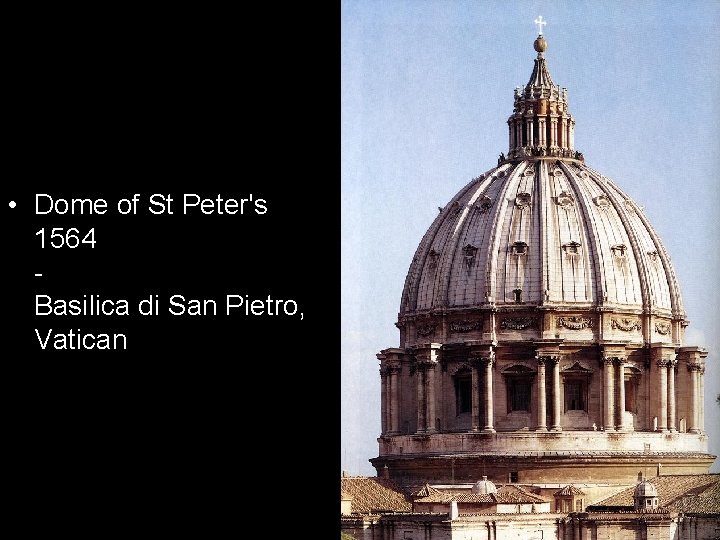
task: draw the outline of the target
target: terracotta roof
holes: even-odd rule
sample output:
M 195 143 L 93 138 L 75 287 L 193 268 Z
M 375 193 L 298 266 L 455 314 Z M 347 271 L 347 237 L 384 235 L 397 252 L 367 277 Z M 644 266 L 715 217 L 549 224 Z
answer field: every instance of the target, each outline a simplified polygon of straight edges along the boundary
M 505 485 L 498 488 L 497 494 L 498 502 L 503 503 L 519 504 L 540 503 L 550 502 L 542 497 L 538 496 L 519 486 L 515 485 Z
M 506 485 L 498 488 L 497 493 L 481 494 L 475 494 L 467 490 L 440 490 L 430 487 L 435 492 L 421 498 L 415 500 L 419 503 L 447 503 L 454 500 L 459 503 L 490 504 L 488 505 L 503 504 L 521 504 L 544 503 L 549 502 L 545 499 L 533 494 L 526 490 L 518 486 L 512 485 Z
M 442 494 L 438 489 L 434 488 L 427 483 L 413 495 L 416 498 L 422 498 Z
M 372 477 L 343 477 L 341 481 L 341 494 L 351 495 L 352 499 L 351 508 L 353 512 L 365 513 L 396 512 L 408 512 L 412 510 L 412 506 L 408 498 L 394 482 L 388 479 Z
M 583 491 L 573 485 L 567 485 L 562 488 L 554 493 L 554 496 L 565 496 L 586 495 Z
M 657 488 L 660 508 L 676 512 L 681 512 L 684 503 L 686 512 L 696 512 L 709 513 L 720 512 L 720 474 L 702 474 L 700 475 L 668 475 L 647 479 Z M 633 495 L 635 487 L 631 487 L 588 507 L 589 512 L 598 507 L 632 508 L 634 506 Z M 697 507 L 699 510 L 690 510 L 691 507 Z

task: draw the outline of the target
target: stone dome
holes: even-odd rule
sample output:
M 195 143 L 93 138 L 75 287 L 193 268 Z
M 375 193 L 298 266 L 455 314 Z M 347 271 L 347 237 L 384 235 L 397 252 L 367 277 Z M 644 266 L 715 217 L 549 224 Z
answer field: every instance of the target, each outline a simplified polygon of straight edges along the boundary
M 496 166 L 473 179 L 442 209 L 420 242 L 408 271 L 400 303 L 400 325 L 418 315 L 478 309 L 510 309 L 572 311 L 568 326 L 587 324 L 578 312 L 614 312 L 618 314 L 608 332 L 641 344 L 662 341 L 680 344 L 686 317 L 676 276 L 666 249 L 642 209 L 614 181 L 588 166 L 574 145 L 574 120 L 568 109 L 567 90 L 553 83 L 542 52 L 538 53 L 528 84 L 515 90 L 514 111 L 508 120 L 510 145 L 507 157 L 501 153 Z
M 494 483 L 488 480 L 487 476 L 483 476 L 481 480 L 478 481 L 472 486 L 471 491 L 474 494 L 484 494 L 497 493 L 497 489 Z
M 661 463 L 667 473 L 706 473 L 713 461 L 704 429 L 703 383 L 708 350 L 682 344 L 687 323 L 678 283 L 668 254 L 642 209 L 615 182 L 587 165 L 574 140 L 575 121 L 568 108 L 567 90 L 553 83 L 543 55 L 548 45 L 542 37 L 528 84 L 515 89 L 513 111 L 508 120 L 509 147 L 493 167 L 470 181 L 442 209 L 421 240 L 405 279 L 398 319 L 400 345 L 379 352 L 381 386 L 381 433 L 378 457 L 370 460 L 379 472 L 387 466 L 390 479 L 442 482 L 473 482 L 488 470 L 496 481 L 582 483 L 589 477 L 624 483 L 635 479 L 635 471 Z M 472 490 L 483 494 L 495 486 L 484 477 Z
M 639 483 L 636 487 L 634 493 L 634 498 L 658 497 L 657 489 L 653 484 L 646 480 Z

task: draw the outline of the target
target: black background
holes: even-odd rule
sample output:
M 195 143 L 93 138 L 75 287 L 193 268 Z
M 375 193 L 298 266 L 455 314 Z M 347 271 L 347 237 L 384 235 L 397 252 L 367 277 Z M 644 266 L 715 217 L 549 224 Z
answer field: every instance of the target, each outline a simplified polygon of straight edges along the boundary
M 339 423 L 339 7 L 303 5 L 237 11 L 71 11 L 22 13 L 15 16 L 5 78 L 8 89 L 3 210 L 5 257 L 4 343 L 7 469 L 12 496 L 20 508 L 33 512 L 30 529 L 52 523 L 56 530 L 82 530 L 98 518 L 108 529 L 135 528 L 137 519 L 151 520 L 147 530 L 231 528 L 236 534 L 255 519 L 279 533 L 285 525 L 313 514 L 318 538 L 336 524 Z M 130 301 L 131 317 L 36 317 L 35 294 L 67 299 L 91 295 Z M 34 329 L 44 335 L 48 328 L 127 334 L 126 351 L 58 351 L 40 348 Z M 182 215 L 182 194 L 241 199 L 250 193 L 267 201 L 267 215 Z M 224 294 L 295 299 L 305 318 L 223 316 Z M 34 215 L 35 193 L 47 193 L 56 198 L 103 198 L 109 211 L 102 216 Z M 36 231 L 43 227 L 95 228 L 96 248 L 40 249 Z M 219 300 L 217 317 L 172 317 L 165 311 L 170 294 Z M 156 216 L 146 210 L 152 193 L 173 194 L 176 214 Z M 161 297 L 161 316 L 139 317 L 136 302 L 152 294 Z M 114 210 L 118 199 L 141 195 L 140 214 L 121 216 Z M 312 485 L 316 496 L 301 495 L 301 485 Z

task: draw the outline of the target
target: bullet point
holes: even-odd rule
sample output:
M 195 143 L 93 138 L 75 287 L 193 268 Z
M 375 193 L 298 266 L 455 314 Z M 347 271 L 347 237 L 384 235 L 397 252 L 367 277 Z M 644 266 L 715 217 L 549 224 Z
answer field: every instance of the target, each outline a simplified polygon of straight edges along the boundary
M 10 201 L 9 204 L 10 208 L 15 208 L 16 206 L 16 202 L 14 201 Z

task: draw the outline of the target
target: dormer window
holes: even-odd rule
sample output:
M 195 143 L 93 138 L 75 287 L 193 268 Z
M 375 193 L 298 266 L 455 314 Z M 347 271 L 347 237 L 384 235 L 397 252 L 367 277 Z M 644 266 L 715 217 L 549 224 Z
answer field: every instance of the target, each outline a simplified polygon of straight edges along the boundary
M 574 202 L 572 195 L 564 191 L 558 195 L 556 199 L 557 204 L 562 207 L 565 208 L 572 206 Z
M 525 255 L 527 254 L 528 246 L 525 242 L 519 241 L 512 243 L 511 250 L 512 254 L 517 255 Z
M 475 205 L 477 207 L 480 209 L 480 213 L 486 213 L 492 205 L 492 199 L 485 195 L 481 195 L 478 199 Z
M 610 202 L 607 196 L 603 194 L 603 195 L 596 196 L 593 200 L 596 205 L 600 208 L 602 209 L 606 209 L 610 206 Z
M 562 248 L 566 255 L 573 256 L 571 255 L 576 255 L 580 252 L 580 248 L 581 244 L 572 240 L 571 242 L 562 245 Z
M 468 243 L 462 250 L 465 264 L 468 271 L 469 271 L 473 264 L 475 259 L 478 248 Z
M 611 250 L 613 254 L 616 258 L 623 259 L 626 257 L 627 248 L 628 247 L 622 244 L 619 244 L 611 246 Z
M 530 206 L 531 200 L 531 194 L 526 192 L 522 192 L 517 194 L 515 202 L 516 207 L 520 208 L 524 208 Z
M 515 289 L 514 291 L 513 289 L 514 299 L 515 303 L 522 303 L 522 289 Z

